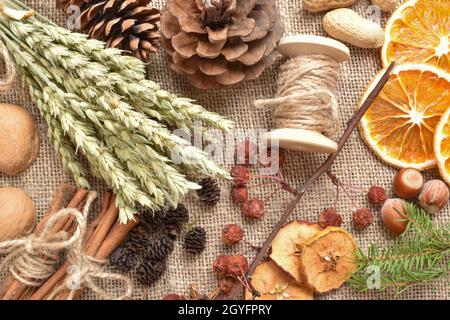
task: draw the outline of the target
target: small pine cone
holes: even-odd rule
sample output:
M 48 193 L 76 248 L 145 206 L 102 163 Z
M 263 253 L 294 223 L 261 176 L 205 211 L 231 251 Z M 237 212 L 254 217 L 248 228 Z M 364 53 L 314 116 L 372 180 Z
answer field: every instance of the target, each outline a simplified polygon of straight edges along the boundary
M 140 224 L 133 228 L 133 229 L 129 235 L 127 243 L 128 245 L 133 247 L 137 250 L 141 250 L 145 249 L 148 245 L 150 241 L 151 238 L 147 228 L 145 224 Z
M 196 227 L 186 233 L 185 238 L 184 244 L 185 250 L 189 253 L 194 254 L 198 254 L 202 252 L 205 248 L 206 246 L 206 240 L 207 238 L 205 229 L 200 227 Z
M 148 211 L 144 211 L 141 215 L 141 221 L 140 223 L 146 226 L 150 234 L 151 233 L 155 233 L 162 229 L 164 226 L 164 222 L 162 218 L 166 211 L 162 210 L 159 212 L 155 213 Z
M 165 236 L 160 239 L 155 240 L 149 243 L 148 248 L 147 246 L 146 251 L 144 257 L 145 260 L 152 260 L 159 261 L 164 260 L 173 252 L 174 248 L 174 242 L 169 236 Z
M 146 260 L 137 267 L 136 272 L 136 276 L 138 281 L 143 285 L 150 286 L 160 279 L 166 270 L 166 260 L 160 261 Z
M 215 206 L 220 200 L 220 195 L 221 191 L 217 180 L 212 178 L 205 178 L 199 182 L 199 184 L 202 188 L 198 190 L 196 190 L 200 200 L 211 206 Z
M 177 208 L 174 209 L 170 209 L 162 213 L 161 214 L 161 218 L 163 221 L 165 225 L 173 225 L 180 226 L 188 222 L 189 220 L 189 213 L 187 209 L 183 204 L 179 204 Z
M 128 246 L 122 246 L 117 249 L 110 255 L 109 260 L 110 264 L 115 267 L 124 272 L 128 272 L 135 269 L 139 264 L 140 260 L 140 256 L 137 252 L 133 250 Z

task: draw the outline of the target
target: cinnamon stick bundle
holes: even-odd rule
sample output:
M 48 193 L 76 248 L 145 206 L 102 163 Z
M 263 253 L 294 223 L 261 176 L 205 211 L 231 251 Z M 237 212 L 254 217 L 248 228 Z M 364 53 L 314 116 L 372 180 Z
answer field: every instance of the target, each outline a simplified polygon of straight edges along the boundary
M 115 196 L 108 195 L 104 198 L 101 212 L 90 226 L 86 235 L 85 254 L 99 260 L 104 260 L 124 241 L 128 234 L 138 222 L 138 215 L 134 220 L 130 221 L 126 224 L 121 224 L 118 220 L 119 211 L 115 204 Z M 31 295 L 30 299 L 37 300 L 47 299 L 52 292 L 61 285 L 62 282 L 66 280 L 68 264 L 66 263 L 56 272 L 35 292 Z M 67 299 L 71 291 L 67 289 L 57 295 L 55 299 L 60 300 Z M 73 297 L 78 298 L 81 294 L 81 290 L 78 290 Z

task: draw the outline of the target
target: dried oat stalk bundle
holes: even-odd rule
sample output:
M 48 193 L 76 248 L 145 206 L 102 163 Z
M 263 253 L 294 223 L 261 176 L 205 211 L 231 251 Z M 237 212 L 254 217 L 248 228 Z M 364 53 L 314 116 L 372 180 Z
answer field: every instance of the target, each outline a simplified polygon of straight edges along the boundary
M 207 89 L 233 85 L 242 82 L 258 78 L 267 67 L 274 63 L 277 53 L 276 46 L 284 31 L 284 26 L 275 0 L 168 0 L 162 11 L 161 22 L 161 44 L 169 55 L 171 68 L 176 72 L 187 76 L 191 83 L 198 88 Z
M 63 9 L 65 13 L 69 16 L 73 14 L 75 8 L 79 8 L 80 15 L 76 21 L 80 32 L 87 34 L 92 38 L 101 40 L 106 42 L 106 46 L 112 48 L 116 48 L 131 52 L 134 56 L 144 61 L 148 61 L 152 53 L 156 52 L 159 47 L 159 40 L 158 23 L 160 19 L 160 11 L 151 6 L 151 0 L 56 0 L 57 7 Z
M 79 187 L 90 188 L 86 172 L 78 158 L 83 155 L 89 164 L 90 170 L 94 176 L 101 178 L 116 195 L 116 204 L 120 211 L 120 220 L 125 222 L 132 218 L 137 203 L 155 212 L 167 204 L 176 207 L 191 189 L 200 189 L 199 185 L 187 179 L 186 174 L 213 176 L 227 179 L 228 173 L 209 159 L 204 152 L 172 133 L 175 128 L 181 128 L 193 132 L 196 121 L 201 121 L 205 125 L 224 130 L 231 128 L 233 124 L 217 114 L 207 111 L 190 100 L 177 97 L 159 88 L 158 84 L 145 79 L 145 65 L 136 58 L 122 55 L 121 51 L 104 47 L 104 43 L 53 25 L 35 18 L 18 21 L 3 13 L 0 17 L 0 38 L 5 43 L 13 57 L 24 82 L 41 113 L 48 123 L 48 135 L 65 166 L 72 173 Z M 4 4 L 15 9 L 27 8 L 18 0 L 5 0 Z M 173 151 L 177 154 L 177 164 L 172 161 Z

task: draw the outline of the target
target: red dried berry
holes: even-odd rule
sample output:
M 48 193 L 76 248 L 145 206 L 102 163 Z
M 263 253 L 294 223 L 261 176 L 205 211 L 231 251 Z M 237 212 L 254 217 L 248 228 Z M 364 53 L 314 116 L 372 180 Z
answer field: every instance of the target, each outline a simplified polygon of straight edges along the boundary
M 222 278 L 219 282 L 219 286 L 221 290 L 224 294 L 226 294 L 230 293 L 233 288 L 238 284 L 238 280 L 234 277 L 227 276 L 227 277 Z
M 231 169 L 230 173 L 233 178 L 233 181 L 236 186 L 245 186 L 248 182 L 250 179 L 251 175 L 247 167 L 246 167 L 242 165 L 236 165 Z
M 329 226 L 341 227 L 343 220 L 341 215 L 333 208 L 327 208 L 320 213 L 319 218 L 319 225 L 325 228 Z
M 260 200 L 255 198 L 255 199 L 248 200 L 243 203 L 241 210 L 245 217 L 252 219 L 257 219 L 261 218 L 264 214 L 264 205 L 263 201 Z
M 248 268 L 248 262 L 246 257 L 242 255 L 233 255 L 229 257 L 229 260 L 227 270 L 228 275 L 241 276 L 246 273 L 246 272 Z
M 363 208 L 358 210 L 353 214 L 353 221 L 355 228 L 360 229 L 364 229 L 368 227 L 372 224 L 373 220 L 373 213 L 367 208 Z
M 257 163 L 257 159 L 258 149 L 257 145 L 249 140 L 250 139 L 245 139 L 237 144 L 236 151 L 236 160 L 238 164 L 246 165 L 255 164 Z
M 169 294 L 165 296 L 162 300 L 184 300 L 183 297 L 177 294 Z
M 248 190 L 244 187 L 240 187 L 234 186 L 236 187 L 232 187 L 231 192 L 231 196 L 233 203 L 238 204 L 242 203 L 248 199 Z
M 244 230 L 239 226 L 235 224 L 228 224 L 223 228 L 222 233 L 222 238 L 223 242 L 227 245 L 234 245 L 238 243 L 242 240 L 244 234 Z
M 219 277 L 223 277 L 227 275 L 228 273 L 228 268 L 230 256 L 228 255 L 220 255 L 218 256 L 217 256 L 213 264 L 213 268 L 216 273 L 217 273 Z
M 368 193 L 368 199 L 370 203 L 378 205 L 382 205 L 388 198 L 386 191 L 384 188 L 377 186 L 371 186 Z

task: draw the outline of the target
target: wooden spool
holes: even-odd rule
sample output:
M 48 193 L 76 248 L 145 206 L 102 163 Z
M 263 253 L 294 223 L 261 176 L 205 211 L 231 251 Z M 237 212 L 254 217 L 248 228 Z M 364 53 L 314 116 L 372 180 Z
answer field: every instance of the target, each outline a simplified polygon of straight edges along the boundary
M 295 35 L 282 38 L 278 46 L 279 53 L 288 58 L 291 58 L 302 55 L 316 55 L 314 54 L 326 55 L 332 58 L 338 63 L 346 61 L 350 58 L 350 52 L 347 46 L 338 41 L 326 37 L 311 35 Z M 324 135 L 318 132 L 303 129 L 285 128 L 278 128 L 264 135 L 269 146 L 272 141 L 277 142 L 281 148 L 312 153 L 333 153 L 337 151 L 337 143 Z

